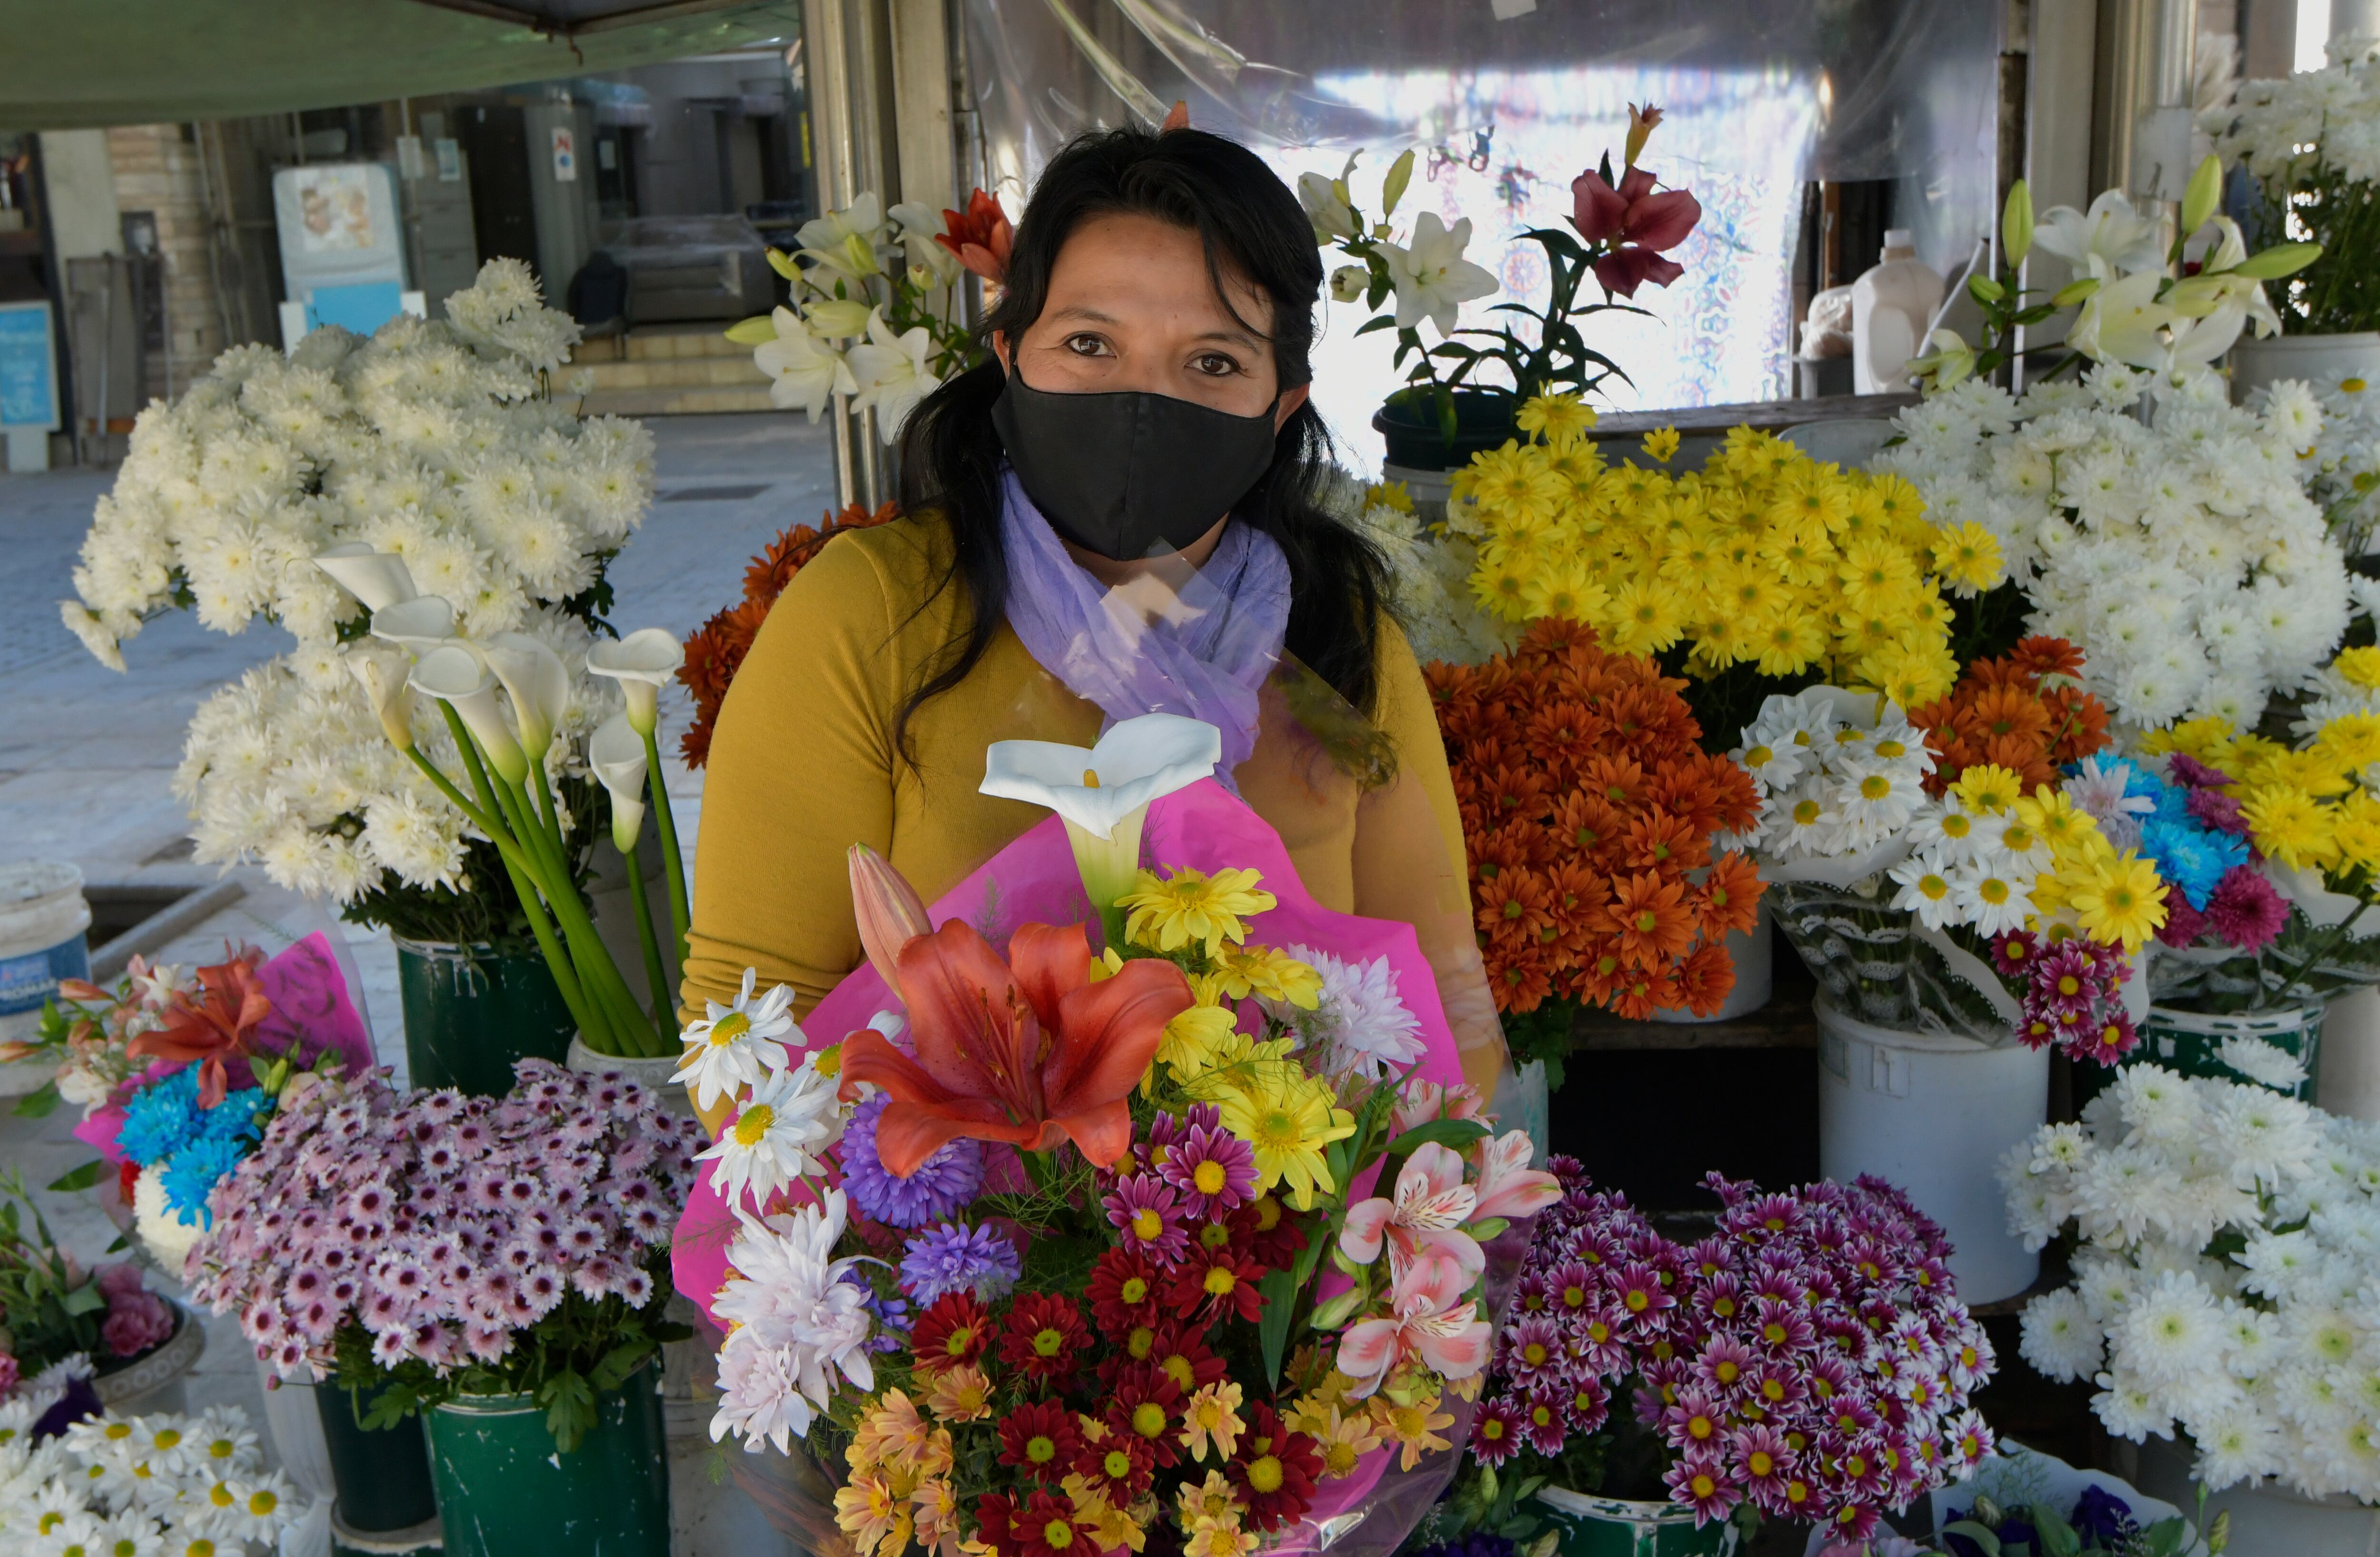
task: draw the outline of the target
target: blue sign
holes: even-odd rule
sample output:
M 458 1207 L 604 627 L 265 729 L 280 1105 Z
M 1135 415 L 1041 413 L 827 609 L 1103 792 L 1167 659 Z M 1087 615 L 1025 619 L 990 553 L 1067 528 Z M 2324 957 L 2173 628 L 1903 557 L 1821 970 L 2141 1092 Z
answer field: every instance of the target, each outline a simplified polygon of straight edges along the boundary
M 46 301 L 0 304 L 0 426 L 18 426 L 55 430 L 60 426 L 51 309 Z

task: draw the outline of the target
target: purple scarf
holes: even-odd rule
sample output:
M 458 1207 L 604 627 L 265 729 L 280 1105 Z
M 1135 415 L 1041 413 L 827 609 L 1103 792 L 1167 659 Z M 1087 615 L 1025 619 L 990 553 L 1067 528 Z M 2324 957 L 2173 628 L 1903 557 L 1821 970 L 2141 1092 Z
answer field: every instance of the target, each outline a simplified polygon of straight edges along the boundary
M 1103 709 L 1105 726 L 1148 712 L 1169 712 L 1206 721 L 1222 732 L 1222 760 L 1215 777 L 1235 792 L 1229 773 L 1254 750 L 1259 692 L 1281 653 L 1292 592 L 1287 561 L 1275 540 L 1244 523 L 1227 524 L 1212 555 L 1178 593 L 1179 603 L 1155 623 L 1075 563 L 1011 470 L 1003 472 L 1002 548 L 1008 571 L 1005 617 L 1035 661 L 1075 693 Z

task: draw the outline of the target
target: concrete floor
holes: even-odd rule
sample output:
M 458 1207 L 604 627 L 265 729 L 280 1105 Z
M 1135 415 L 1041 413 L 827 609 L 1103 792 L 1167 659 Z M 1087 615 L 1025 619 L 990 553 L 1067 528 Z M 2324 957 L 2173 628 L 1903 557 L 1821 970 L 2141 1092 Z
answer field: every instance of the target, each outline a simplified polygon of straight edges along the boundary
M 190 712 L 219 686 L 288 648 L 286 634 L 261 623 L 235 638 L 206 632 L 186 613 L 161 616 L 125 648 L 128 672 L 119 676 L 93 661 L 59 623 L 55 602 L 72 593 L 68 575 L 94 500 L 111 486 L 112 472 L 64 471 L 0 476 L 0 862 L 29 858 L 71 859 L 91 883 L 206 883 L 218 874 L 189 860 L 183 811 L 168 789 Z M 660 495 L 642 529 L 611 566 L 619 627 L 662 626 L 681 637 L 739 597 L 747 561 L 786 525 L 816 521 L 833 502 L 833 460 L 825 425 L 814 428 L 799 416 L 756 414 L 654 419 Z M 253 869 L 237 871 L 246 894 L 164 949 L 163 960 L 186 965 L 219 960 L 225 942 L 253 942 L 273 952 L 322 929 L 345 941 L 355 960 L 378 1055 L 405 1079 L 395 954 L 384 932 L 339 923 L 320 906 L 276 888 Z M 29 1185 L 45 1186 L 92 1154 L 67 1135 L 79 1112 L 68 1106 L 36 1124 L 0 1112 L 0 1165 L 20 1168 Z M 235 1323 L 211 1320 L 206 1353 L 188 1385 L 189 1407 L 239 1402 L 262 1427 L 260 1381 Z M 115 1236 L 91 1194 L 35 1194 L 60 1242 L 86 1262 L 96 1260 Z M 674 767 L 668 785 L 688 854 L 699 820 L 701 775 Z M 671 753 L 692 709 L 682 687 L 663 693 L 662 749 Z M 718 487 L 758 487 L 749 496 L 673 498 Z M 152 1287 L 179 1295 L 171 1279 L 152 1274 Z

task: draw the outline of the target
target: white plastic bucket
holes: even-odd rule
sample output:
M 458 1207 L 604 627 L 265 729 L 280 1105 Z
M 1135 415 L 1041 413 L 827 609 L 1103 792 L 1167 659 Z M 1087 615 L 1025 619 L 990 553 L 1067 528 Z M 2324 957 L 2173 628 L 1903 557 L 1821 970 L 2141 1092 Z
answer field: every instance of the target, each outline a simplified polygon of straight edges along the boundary
M 28 1041 L 36 1034 L 42 1007 L 55 997 L 60 979 L 90 975 L 85 933 L 92 920 L 78 867 L 61 862 L 30 861 L 0 866 L 0 1041 Z M 54 1073 L 55 1064 L 40 1060 L 0 1066 L 0 1096 L 37 1090 Z
M 2230 1514 L 2230 1538 L 2226 1551 L 2234 1557 L 2363 1557 L 2380 1551 L 2380 1510 L 2341 1493 L 2313 1500 L 2270 1478 L 2235 1485 L 2210 1495 L 2205 1511 L 2208 1522 L 2219 1512 Z M 2192 1477 L 2196 1449 L 2186 1438 L 2167 1440 L 2151 1437 L 2136 1446 L 2121 1441 L 2112 1445 L 2119 1471 L 2127 1450 L 2136 1458 L 2137 1473 L 2131 1478 L 2143 1490 L 2196 1514 L 2196 1485 Z
M 1822 999 L 1817 1003 L 1821 1173 L 1840 1183 L 1869 1174 L 1897 1186 L 1942 1229 L 1954 1247 L 1949 1262 L 1961 1299 L 1972 1306 L 2008 1298 L 2030 1288 L 2038 1272 L 2039 1259 L 2009 1232 L 2003 1192 L 1994 1172 L 2002 1155 L 2046 1123 L 2050 1053 L 2015 1044 L 1995 1049 L 1958 1037 L 1890 1031 L 1844 1016 Z
M 2263 341 L 2244 334 L 2230 352 L 2233 400 L 2244 403 L 2253 391 L 2283 380 L 2300 380 L 2319 391 L 2336 389 L 2345 378 L 2359 377 L 2380 388 L 2380 332 L 2284 335 Z

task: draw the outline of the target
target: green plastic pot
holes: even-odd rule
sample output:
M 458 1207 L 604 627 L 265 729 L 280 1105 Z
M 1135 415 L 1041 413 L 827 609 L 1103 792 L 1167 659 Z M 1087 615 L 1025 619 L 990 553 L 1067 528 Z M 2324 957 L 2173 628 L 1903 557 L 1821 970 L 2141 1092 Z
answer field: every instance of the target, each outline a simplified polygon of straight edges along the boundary
M 577 1027 L 541 955 L 500 953 L 489 947 L 396 941 L 401 1000 L 410 1080 L 415 1087 L 453 1087 L 468 1095 L 503 1096 L 515 1086 L 514 1064 L 526 1057 L 565 1061 Z
M 2320 1040 L 2327 1004 L 2316 1004 L 2221 1016 L 2154 1004 L 2139 1027 L 2140 1040 L 2119 1064 L 2153 1064 L 2191 1077 L 2250 1084 L 2250 1079 L 2223 1064 L 2219 1056 L 2224 1040 L 2236 1035 L 2259 1040 L 2285 1051 L 2302 1064 L 2308 1077 L 2288 1094 L 2312 1103 L 2319 1083 Z M 2074 1106 L 2078 1111 L 2112 1083 L 2114 1072 L 2093 1064 L 2078 1063 L 2074 1067 Z
M 1476 453 L 1498 448 L 1518 435 L 1515 421 L 1520 403 L 1508 394 L 1466 389 L 1453 391 L 1457 432 L 1451 442 L 1444 437 L 1434 395 L 1427 393 L 1387 402 L 1375 413 L 1370 425 L 1385 438 L 1388 465 L 1424 470 L 1452 470 L 1465 466 Z
M 414 1530 L 437 1519 L 437 1509 L 423 1425 L 419 1416 L 407 1417 L 387 1429 L 366 1429 L 358 1419 L 353 1393 L 327 1382 L 316 1387 L 314 1393 L 335 1490 L 334 1516 L 338 1525 L 359 1535 L 377 1536 Z
M 1557 1532 L 1560 1557 L 1734 1557 L 1740 1543 L 1740 1532 L 1730 1520 L 1717 1520 L 1697 1527 L 1693 1511 L 1667 1502 L 1653 1502 L 1593 1496 L 1556 1488 L 1544 1488 L 1536 1495 L 1540 1509 Z
M 546 1425 L 546 1412 L 528 1395 L 468 1396 L 438 1405 L 428 1416 L 429 1446 L 448 1557 L 669 1557 L 671 1535 L 663 1411 L 656 1388 L 658 1370 L 649 1363 L 621 1387 L 597 1396 L 597 1421 L 572 1453 L 561 1454 Z

